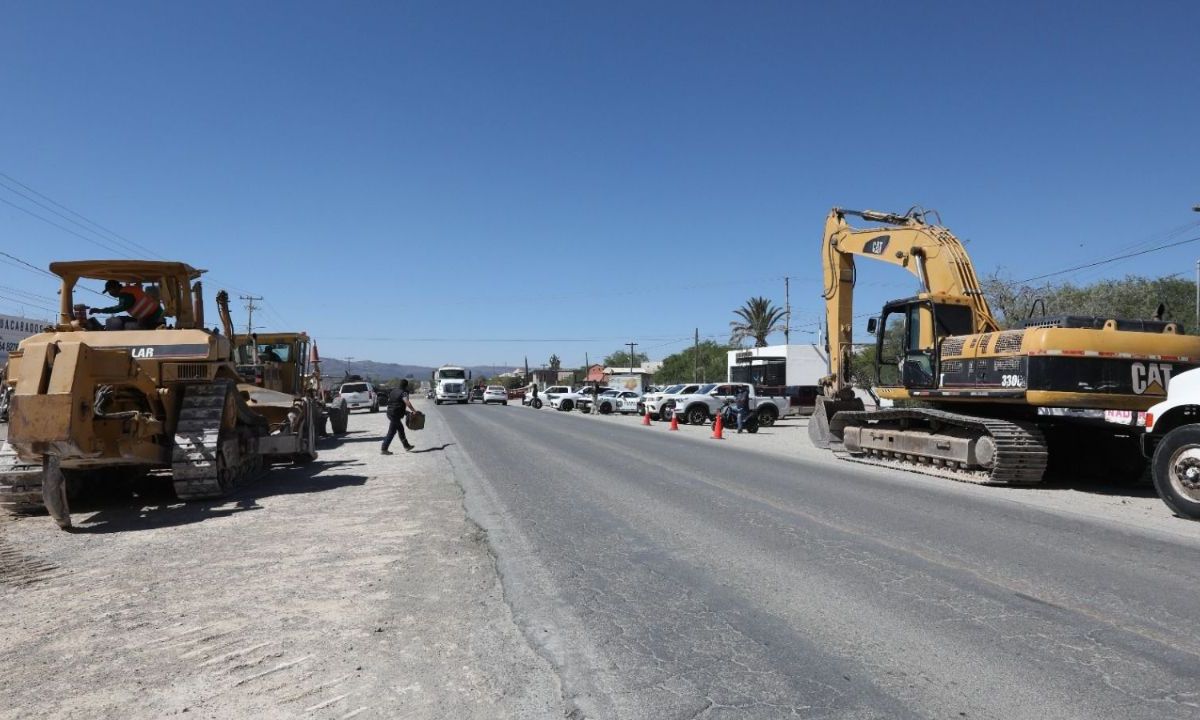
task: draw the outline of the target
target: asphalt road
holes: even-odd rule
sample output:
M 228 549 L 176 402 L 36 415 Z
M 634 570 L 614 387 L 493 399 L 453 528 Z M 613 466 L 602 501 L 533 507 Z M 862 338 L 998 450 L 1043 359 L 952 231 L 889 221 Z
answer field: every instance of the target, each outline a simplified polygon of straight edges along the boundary
M 685 441 L 661 430 L 542 410 L 471 405 L 430 408 L 450 427 L 460 449 L 452 458 L 471 516 L 488 532 L 514 616 L 536 649 L 556 667 L 575 718 L 751 718 L 806 717 L 895 718 L 1200 718 L 1200 634 L 1196 630 L 1200 577 L 1196 562 L 1200 542 L 1007 501 L 1001 488 L 992 496 L 855 464 L 769 457 L 746 450 L 751 442 Z

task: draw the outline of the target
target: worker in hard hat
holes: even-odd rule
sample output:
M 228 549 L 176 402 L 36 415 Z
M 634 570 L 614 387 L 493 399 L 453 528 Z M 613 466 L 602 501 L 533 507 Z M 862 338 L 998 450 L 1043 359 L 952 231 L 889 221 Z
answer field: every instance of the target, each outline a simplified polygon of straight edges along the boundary
M 149 291 L 143 290 L 140 284 L 134 283 L 123 285 L 118 280 L 108 280 L 105 284 L 104 293 L 118 299 L 118 304 L 107 308 L 90 308 L 89 314 L 112 314 L 124 312 L 129 316 L 121 319 L 136 321 L 137 328 L 152 329 L 160 325 L 163 317 L 163 309 L 158 297 L 157 287 Z

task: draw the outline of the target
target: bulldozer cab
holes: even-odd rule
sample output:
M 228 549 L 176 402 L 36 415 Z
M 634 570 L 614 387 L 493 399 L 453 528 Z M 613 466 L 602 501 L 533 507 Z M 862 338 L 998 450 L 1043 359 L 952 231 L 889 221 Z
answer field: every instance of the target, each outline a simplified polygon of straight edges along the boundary
M 192 285 L 205 271 L 177 262 L 126 260 L 99 261 L 51 262 L 50 271 L 61 278 L 60 317 L 57 329 L 61 331 L 100 329 L 98 325 L 90 321 L 88 307 L 111 305 L 115 299 L 90 286 L 86 281 L 108 282 L 115 281 L 123 286 L 136 285 L 147 295 L 161 303 L 163 323 L 173 321 L 174 327 L 182 329 L 203 329 L 203 315 L 199 283 Z M 140 329 L 130 326 L 125 326 L 118 329 Z
M 947 337 L 971 334 L 974 324 L 971 306 L 960 298 L 923 293 L 915 297 L 890 302 L 885 305 L 881 316 L 870 319 L 867 330 L 876 336 L 875 379 L 877 385 L 883 387 L 931 388 L 936 386 L 939 370 L 940 343 Z
M 236 335 L 234 352 L 239 374 L 243 382 L 298 397 L 306 393 L 309 370 L 309 337 L 303 333 L 278 333 L 264 334 L 256 333 L 248 336 Z

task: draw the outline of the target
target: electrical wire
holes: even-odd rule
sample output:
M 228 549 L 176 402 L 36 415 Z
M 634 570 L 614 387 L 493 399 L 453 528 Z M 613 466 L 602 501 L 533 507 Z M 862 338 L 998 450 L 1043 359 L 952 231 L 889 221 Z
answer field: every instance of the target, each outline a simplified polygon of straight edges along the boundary
M 106 241 L 112 241 L 137 254 L 145 253 L 155 255 L 152 251 L 106 228 L 35 190 L 6 174 L 0 171 L 0 186 L 58 217 Z M 69 213 L 85 220 L 93 225 L 102 229 L 107 235 L 101 233 L 92 227 L 82 223 L 20 190 L 11 187 L 8 182 L 15 184 L 44 199 Z
M 1155 252 L 1200 241 L 1200 235 L 1191 238 L 1109 258 L 1068 268 L 1061 270 L 1016 281 L 1017 283 L 1022 284 L 1074 272 L 1144 255 Z
M 82 234 L 46 218 L 4 198 L 0 197 L 0 201 L 41 221 L 88 242 L 103 248 L 113 253 L 129 258 L 128 254 L 111 246 L 101 242 L 91 237 Z
M 52 278 L 57 281 L 61 280 L 58 276 L 48 271 L 38 267 L 27 261 L 0 250 L 0 256 L 9 260 L 4 260 L 0 259 L 0 262 L 15 267 L 40 274 Z M 77 283 L 76 287 L 97 295 L 103 295 L 103 293 L 80 283 Z

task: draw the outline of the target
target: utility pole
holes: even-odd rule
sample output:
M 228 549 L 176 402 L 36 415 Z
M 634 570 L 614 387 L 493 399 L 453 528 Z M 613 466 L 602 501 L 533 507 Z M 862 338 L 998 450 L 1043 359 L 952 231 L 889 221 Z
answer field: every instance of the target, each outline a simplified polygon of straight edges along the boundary
M 630 361 L 630 375 L 634 374 L 634 364 L 635 360 L 634 349 L 639 343 L 630 342 L 625 344 L 630 347 L 630 353 L 629 357 Z
M 255 301 L 261 301 L 265 298 L 261 296 L 241 295 L 238 297 L 245 302 L 245 306 L 248 314 L 247 325 L 247 335 L 253 334 L 254 328 L 252 322 L 254 310 L 256 309 Z
M 790 302 L 790 278 L 785 275 L 785 324 L 784 328 L 785 344 L 786 345 L 790 344 L 790 323 L 791 319 Z
M 352 363 L 355 358 L 348 356 L 346 360 L 347 362 L 346 374 L 348 376 L 352 374 L 351 369 L 352 371 Z
M 700 382 L 699 377 L 699 354 L 698 347 L 699 341 L 698 328 L 695 328 L 694 345 L 694 350 L 693 354 L 694 358 L 694 363 L 693 382 Z

